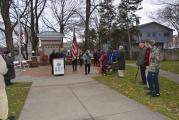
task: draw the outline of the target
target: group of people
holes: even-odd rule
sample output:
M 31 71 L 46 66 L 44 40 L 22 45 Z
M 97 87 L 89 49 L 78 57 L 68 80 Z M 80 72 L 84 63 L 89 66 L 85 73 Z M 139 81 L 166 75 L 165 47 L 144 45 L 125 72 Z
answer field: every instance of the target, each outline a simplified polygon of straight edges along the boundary
M 81 67 L 82 67 L 84 63 L 85 69 L 85 75 L 90 74 L 90 70 L 92 61 L 93 61 L 95 67 L 99 67 L 98 72 L 100 74 L 107 75 L 107 74 L 110 70 L 114 71 L 118 70 L 118 73 L 119 77 L 124 77 L 125 65 L 125 57 L 124 50 L 123 46 L 119 46 L 119 49 L 117 50 L 112 50 L 114 51 L 108 50 L 102 50 L 94 51 L 92 55 L 92 53 L 90 53 L 90 50 L 86 50 L 84 53 L 80 52 L 78 56 L 74 56 L 68 49 L 67 53 L 63 52 L 59 53 L 56 53 L 55 50 L 53 50 L 49 57 L 50 57 L 50 63 L 52 67 L 52 75 L 53 73 L 53 59 L 56 58 L 64 58 L 65 63 L 69 65 L 70 63 L 72 66 L 73 72 L 76 72 L 77 70 L 78 61 Z
M 137 60 L 137 66 L 139 66 L 141 74 L 142 82 L 143 85 L 146 85 L 149 90 L 148 94 L 154 97 L 156 97 L 160 96 L 159 85 L 158 75 L 159 73 L 159 65 L 160 61 L 159 54 L 159 50 L 155 45 L 155 40 L 147 40 L 145 41 L 141 41 L 139 44 L 139 49 L 140 47 L 139 54 Z
M 13 62 L 13 58 L 11 56 L 11 52 L 8 50 L 3 53 L 5 54 L 0 55 L 0 120 L 12 120 L 15 118 L 13 117 L 8 117 L 8 101 L 7 97 L 6 90 L 5 91 L 6 86 L 11 85 L 11 79 L 14 79 L 15 77 L 15 71 Z
M 117 69 L 118 73 L 118 76 L 122 78 L 124 77 L 125 69 L 125 54 L 123 46 L 119 46 L 119 49 L 117 50 L 110 51 L 112 50 L 104 51 L 102 51 L 99 59 L 99 67 L 98 71 L 99 75 L 101 73 L 105 76 L 106 76 L 108 72 L 112 71 L 116 71 Z

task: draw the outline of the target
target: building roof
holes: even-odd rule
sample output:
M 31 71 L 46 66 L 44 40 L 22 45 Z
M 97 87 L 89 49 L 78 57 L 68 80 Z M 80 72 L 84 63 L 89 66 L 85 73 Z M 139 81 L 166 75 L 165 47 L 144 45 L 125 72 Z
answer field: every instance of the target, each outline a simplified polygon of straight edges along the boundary
M 64 37 L 64 34 L 60 33 L 61 32 L 50 31 L 46 31 L 39 33 L 37 36 L 40 38 L 50 38 L 48 37 L 52 38 L 56 37 L 54 38 L 58 37 L 56 38 L 60 37 Z
M 169 30 L 174 31 L 174 29 L 172 29 L 159 23 L 155 22 L 151 22 L 149 23 L 144 24 L 138 26 L 140 27 L 145 27 L 152 24 L 156 24 L 164 28 L 169 29 Z

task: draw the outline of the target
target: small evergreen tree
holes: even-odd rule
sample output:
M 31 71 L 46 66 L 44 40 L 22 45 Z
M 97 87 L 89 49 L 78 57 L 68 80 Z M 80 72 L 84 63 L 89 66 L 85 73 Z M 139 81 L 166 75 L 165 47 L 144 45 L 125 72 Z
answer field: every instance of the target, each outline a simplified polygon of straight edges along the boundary
M 131 36 L 130 32 L 131 34 L 130 28 L 131 30 L 134 26 L 135 25 L 139 24 L 139 17 L 135 14 L 137 10 L 143 9 L 140 6 L 142 1 L 144 0 L 121 0 L 121 2 L 118 7 L 117 25 L 122 29 L 126 29 L 128 37 L 128 47 L 130 60 L 132 57 L 132 53 L 131 49 L 132 47 Z
M 115 17 L 115 7 L 113 5 L 113 1 L 115 0 L 103 0 L 105 1 L 100 4 L 101 7 L 99 11 L 100 15 L 100 19 L 99 32 L 98 30 L 99 34 L 99 38 L 102 44 L 108 43 L 110 42 L 111 44 L 111 32 Z

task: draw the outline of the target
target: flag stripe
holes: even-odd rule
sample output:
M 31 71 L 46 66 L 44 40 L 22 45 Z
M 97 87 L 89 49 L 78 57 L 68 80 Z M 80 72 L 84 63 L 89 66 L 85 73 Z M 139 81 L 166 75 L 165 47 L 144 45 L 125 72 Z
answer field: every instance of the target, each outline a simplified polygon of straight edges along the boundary
M 78 45 L 76 39 L 75 32 L 75 28 L 74 30 L 73 38 L 72 49 L 72 54 L 74 58 L 78 58 Z

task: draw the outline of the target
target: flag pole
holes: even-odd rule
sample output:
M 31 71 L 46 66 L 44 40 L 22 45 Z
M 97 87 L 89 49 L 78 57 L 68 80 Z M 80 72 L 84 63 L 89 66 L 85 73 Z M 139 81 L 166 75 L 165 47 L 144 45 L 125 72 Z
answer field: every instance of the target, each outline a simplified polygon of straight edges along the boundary
M 20 19 L 20 15 L 19 4 L 19 0 L 17 0 L 17 9 L 18 23 L 18 31 L 19 35 L 18 33 L 18 38 L 19 52 L 19 56 L 18 54 L 19 58 L 20 66 L 22 69 L 22 60 L 21 47 L 21 40 L 20 36 L 21 32 Z

